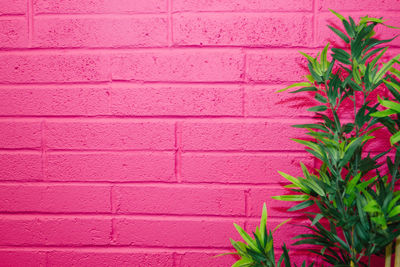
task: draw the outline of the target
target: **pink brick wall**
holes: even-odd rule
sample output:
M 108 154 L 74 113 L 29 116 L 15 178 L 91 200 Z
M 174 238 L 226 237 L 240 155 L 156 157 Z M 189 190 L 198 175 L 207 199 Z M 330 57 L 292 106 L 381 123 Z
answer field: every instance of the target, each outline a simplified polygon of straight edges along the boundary
M 285 212 L 289 204 L 271 200 L 270 196 L 282 193 L 282 180 L 276 170 L 297 174 L 299 160 L 311 166 L 315 163 L 300 147 L 288 139 L 302 136 L 302 131 L 289 128 L 292 123 L 311 120 L 305 108 L 312 103 L 303 96 L 278 95 L 273 92 L 293 81 L 298 81 L 305 72 L 299 50 L 313 53 L 332 38 L 324 24 L 335 20 L 326 9 L 331 8 L 356 17 L 367 14 L 387 17 L 392 24 L 399 25 L 400 2 L 396 0 L 359 1 L 304 0 L 5 0 L 0 1 L 0 266 L 229 266 L 235 259 L 229 256 L 215 259 L 210 256 L 230 250 L 229 237 L 238 238 L 231 223 L 240 223 L 250 230 L 258 220 L 262 203 L 267 200 L 272 226 L 293 215 Z M 303 230 L 293 225 L 286 225 L 276 236 L 277 246 Z M 303 250 L 293 251 L 299 261 L 307 255 Z M 380 32 L 382 37 L 393 36 L 394 32 Z M 399 52 L 400 44 L 398 39 L 395 43 Z M 294 224 L 303 221 L 298 217 Z

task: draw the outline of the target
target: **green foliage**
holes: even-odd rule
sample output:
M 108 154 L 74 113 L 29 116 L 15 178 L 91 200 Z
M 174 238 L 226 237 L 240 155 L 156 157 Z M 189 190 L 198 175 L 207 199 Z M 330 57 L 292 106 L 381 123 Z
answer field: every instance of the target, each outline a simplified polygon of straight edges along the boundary
M 336 12 L 331 10 L 334 15 L 340 19 L 344 30 L 328 26 L 346 45 L 346 48 L 329 48 L 329 43 L 314 57 L 306 53 L 300 52 L 308 61 L 309 74 L 305 77 L 306 81 L 293 84 L 278 91 L 293 90 L 289 93 L 309 93 L 319 103 L 307 110 L 313 113 L 317 122 L 295 125 L 293 127 L 306 129 L 307 138 L 292 140 L 302 145 L 318 162 L 318 168 L 309 168 L 301 163 L 302 175 L 298 177 L 279 172 L 290 184 L 284 186 L 290 190 L 291 194 L 273 197 L 278 200 L 298 202 L 287 211 L 300 211 L 307 215 L 311 225 L 304 226 L 311 232 L 296 236 L 295 245 L 313 245 L 310 251 L 318 255 L 330 266 L 369 266 L 371 255 L 381 255 L 385 250 L 390 252 L 393 240 L 400 235 L 400 191 L 396 191 L 395 186 L 400 177 L 400 95 L 400 71 L 395 67 L 399 64 L 400 54 L 386 62 L 382 62 L 389 47 L 385 45 L 394 39 L 378 40 L 374 30 L 377 25 L 392 28 L 381 18 L 362 17 L 357 24 L 351 16 L 347 18 Z M 241 259 L 233 266 L 279 266 L 284 261 L 286 266 L 291 266 L 288 252 L 284 244 L 283 253 L 277 264 L 274 257 L 272 232 L 266 231 L 266 208 L 264 203 L 262 220 L 252 237 L 236 224 L 236 228 L 246 243 L 231 241 Z M 385 127 L 392 135 L 390 139 L 392 146 L 388 151 L 371 155 L 366 148 L 368 144 L 375 142 L 375 132 Z M 375 101 L 370 99 L 370 94 L 379 87 L 386 87 L 392 97 L 380 97 Z M 352 119 L 341 120 L 343 113 L 349 114 L 348 106 L 352 106 Z M 305 212 L 309 207 L 315 212 Z M 393 160 L 389 155 L 395 154 Z
M 378 254 L 400 234 L 400 192 L 395 190 L 394 185 L 399 178 L 400 150 L 397 144 L 400 140 L 400 121 L 397 116 L 400 111 L 400 71 L 394 67 L 399 63 L 400 54 L 387 62 L 381 61 L 389 47 L 380 47 L 394 39 L 380 40 L 374 38 L 375 33 L 374 28 L 379 24 L 386 26 L 381 18 L 362 17 L 357 25 L 351 17 L 347 18 L 333 11 L 331 12 L 341 20 L 345 31 L 328 26 L 335 34 L 347 44 L 347 49 L 331 48 L 331 62 L 327 58 L 329 43 L 316 58 L 301 52 L 307 59 L 310 74 L 306 76 L 307 82 L 293 84 L 279 91 L 301 87 L 292 93 L 310 91 L 319 104 L 307 110 L 316 114 L 317 123 L 296 125 L 294 127 L 306 129 L 308 139 L 292 139 L 296 142 L 305 146 L 307 151 L 319 160 L 320 168 L 310 169 L 301 163 L 303 173 L 301 177 L 294 177 L 285 173 L 279 172 L 290 184 L 285 186 L 295 194 L 273 197 L 278 200 L 300 201 L 288 211 L 299 211 L 312 206 L 316 212 L 306 212 L 310 220 L 310 226 L 306 226 L 312 233 L 297 236 L 296 245 L 313 245 L 320 248 L 310 250 L 321 256 L 324 261 L 334 266 L 366 266 L 370 255 Z M 393 135 L 390 140 L 395 157 L 393 161 L 389 156 L 388 151 L 373 156 L 366 150 L 366 145 L 374 141 L 375 131 L 381 129 L 383 124 Z M 385 86 L 391 93 L 394 99 L 378 98 L 378 103 L 372 101 L 367 97 L 379 86 Z M 343 112 L 349 113 L 341 108 L 344 103 L 352 103 L 353 120 L 344 122 L 340 119 Z M 378 110 L 379 104 L 387 109 Z M 386 157 L 385 166 L 381 161 Z
M 237 231 L 245 242 L 238 242 L 231 239 L 230 240 L 237 253 L 226 253 L 229 254 L 235 254 L 241 257 L 232 267 L 245 267 L 249 266 L 260 267 L 264 266 L 273 267 L 278 267 L 283 266 L 287 267 L 296 266 L 291 264 L 288 250 L 284 244 L 282 248 L 283 252 L 277 263 L 276 263 L 273 242 L 273 234 L 278 228 L 290 220 L 287 220 L 278 225 L 273 231 L 268 231 L 266 226 L 267 222 L 267 212 L 266 205 L 264 202 L 260 224 L 253 233 L 253 238 L 238 225 L 234 224 Z M 305 261 L 302 266 L 306 267 Z M 310 267 L 311 267 L 315 264 L 311 263 Z M 218 256 L 226 255 L 227 254 L 222 254 Z

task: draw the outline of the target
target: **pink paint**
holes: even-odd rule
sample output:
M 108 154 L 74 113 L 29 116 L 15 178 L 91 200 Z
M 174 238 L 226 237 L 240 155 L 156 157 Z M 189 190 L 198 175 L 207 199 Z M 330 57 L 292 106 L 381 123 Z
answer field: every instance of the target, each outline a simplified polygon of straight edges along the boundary
M 305 223 L 297 215 L 286 213 L 289 204 L 269 198 L 285 192 L 281 185 L 284 181 L 277 170 L 299 176 L 299 161 L 314 167 L 315 161 L 304 153 L 304 147 L 288 140 L 303 136 L 303 131 L 291 128 L 291 124 L 308 122 L 312 119 L 305 109 L 314 103 L 303 96 L 291 96 L 274 92 L 292 82 L 303 80 L 305 59 L 296 52 L 301 50 L 312 54 L 332 36 L 325 24 L 336 20 L 326 9 L 332 8 L 345 14 L 383 16 L 396 26 L 400 23 L 396 12 L 400 11 L 398 0 L 367 1 L 360 6 L 353 1 L 307 0 L 96 0 L 90 1 L 68 0 L 1 0 L 0 8 L 0 266 L 229 266 L 235 261 L 234 257 L 211 258 L 216 254 L 231 251 L 229 237 L 240 240 L 232 224 L 236 222 L 250 231 L 258 222 L 263 201 L 267 202 L 271 228 L 287 217 L 294 217 L 296 223 Z M 290 238 L 302 231 L 292 225 L 286 225 L 276 233 L 277 247 L 284 242 L 291 243 Z M 296 263 L 309 256 L 305 251 L 293 249 Z M 393 36 L 393 30 L 377 30 L 382 38 Z M 383 143 L 370 149 L 379 152 L 388 143 Z

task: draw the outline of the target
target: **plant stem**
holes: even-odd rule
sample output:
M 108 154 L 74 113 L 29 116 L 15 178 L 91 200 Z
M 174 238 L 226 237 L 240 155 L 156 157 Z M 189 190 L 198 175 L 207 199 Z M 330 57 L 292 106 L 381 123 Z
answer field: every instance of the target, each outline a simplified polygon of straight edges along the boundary
M 398 237 L 396 238 L 395 253 L 395 260 L 394 267 L 400 267 L 400 237 Z
M 391 243 L 387 245 L 385 251 L 385 267 L 390 267 L 391 265 L 392 248 L 392 243 Z

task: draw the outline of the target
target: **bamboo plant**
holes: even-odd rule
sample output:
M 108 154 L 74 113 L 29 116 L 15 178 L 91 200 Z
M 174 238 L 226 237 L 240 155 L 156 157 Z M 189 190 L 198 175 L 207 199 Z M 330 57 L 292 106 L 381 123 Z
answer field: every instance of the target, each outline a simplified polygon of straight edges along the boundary
M 315 114 L 313 122 L 293 126 L 306 129 L 307 138 L 292 140 L 305 146 L 307 151 L 319 162 L 319 168 L 309 168 L 301 163 L 302 176 L 295 177 L 285 173 L 279 172 L 290 184 L 286 186 L 293 194 L 273 197 L 279 200 L 299 202 L 288 210 L 302 212 L 310 218 L 309 234 L 303 234 L 295 237 L 295 245 L 312 245 L 310 251 L 318 255 L 330 266 L 371 266 L 371 256 L 386 253 L 386 267 L 389 267 L 393 241 L 400 235 L 400 191 L 396 190 L 395 185 L 400 176 L 400 151 L 398 143 L 400 139 L 400 121 L 396 114 L 400 112 L 400 95 L 399 70 L 395 68 L 400 58 L 400 54 L 385 62 L 382 61 L 393 39 L 380 40 L 376 38 L 374 29 L 377 25 L 389 27 L 382 18 L 361 17 L 357 24 L 352 17 L 346 18 L 336 12 L 331 11 L 343 24 L 344 31 L 328 26 L 345 44 L 345 48 L 329 48 L 329 42 L 316 57 L 300 52 L 308 61 L 309 74 L 305 77 L 306 81 L 290 85 L 278 92 L 296 89 L 290 93 L 309 93 L 319 104 L 307 110 Z M 393 135 L 391 139 L 392 146 L 385 151 L 373 153 L 368 152 L 368 146 L 377 142 L 376 132 L 389 130 Z M 389 90 L 396 100 L 382 98 L 374 99 L 372 92 L 382 88 Z M 351 118 L 342 119 L 351 112 Z M 400 254 L 395 263 L 400 264 Z M 382 111 L 380 105 L 388 108 Z M 249 264 L 240 266 L 258 266 Z M 398 245 L 395 251 L 400 251 Z

